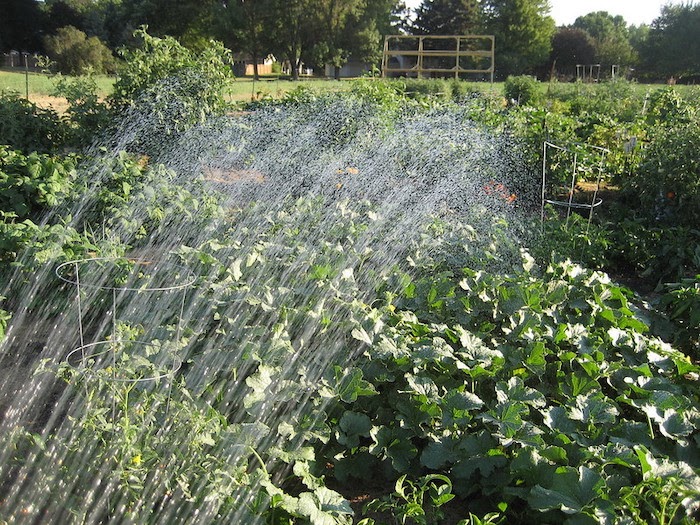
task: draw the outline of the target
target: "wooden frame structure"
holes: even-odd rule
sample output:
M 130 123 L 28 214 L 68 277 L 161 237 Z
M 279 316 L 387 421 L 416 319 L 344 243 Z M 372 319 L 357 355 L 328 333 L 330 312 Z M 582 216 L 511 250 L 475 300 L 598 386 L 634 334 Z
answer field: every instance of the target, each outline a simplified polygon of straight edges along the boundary
M 439 74 L 453 74 L 457 80 L 463 74 L 488 74 L 493 83 L 495 66 L 495 35 L 385 35 L 382 63 L 382 77 L 394 75 L 414 75 L 419 78 Z
M 578 81 L 589 82 L 597 82 L 600 80 L 600 76 L 601 64 L 576 64 L 576 73 Z

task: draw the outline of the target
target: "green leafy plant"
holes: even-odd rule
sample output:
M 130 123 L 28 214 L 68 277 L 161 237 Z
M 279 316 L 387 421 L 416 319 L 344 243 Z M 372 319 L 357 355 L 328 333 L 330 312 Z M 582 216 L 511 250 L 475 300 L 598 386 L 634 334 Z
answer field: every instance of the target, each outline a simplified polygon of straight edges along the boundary
M 12 213 L 19 219 L 32 218 L 36 220 L 48 209 L 57 206 L 65 200 L 73 191 L 73 183 L 76 176 L 76 158 L 51 156 L 34 152 L 27 155 L 4 146 L 0 146 L 0 209 L 5 212 Z
M 674 342 L 696 359 L 700 358 L 700 274 L 692 278 L 687 278 L 675 283 L 667 283 L 664 287 L 664 292 L 659 303 L 676 327 Z
M 698 125 L 676 124 L 672 122 L 667 125 L 659 128 L 652 134 L 651 142 L 646 150 L 638 172 L 626 181 L 626 186 L 638 196 L 642 213 L 662 224 L 683 225 L 692 226 L 697 224 L 700 219 L 700 185 L 697 174 L 700 169 L 700 164 L 695 153 L 700 146 L 700 133 Z
M 77 148 L 92 145 L 107 130 L 111 123 L 111 112 L 106 102 L 102 101 L 98 95 L 98 87 L 92 72 L 88 71 L 85 75 L 69 77 L 58 75 L 54 78 L 54 95 L 63 97 L 68 101 L 67 117 L 66 126 L 67 124 L 68 143 Z
M 452 483 L 448 477 L 440 474 L 431 474 L 422 477 L 414 482 L 408 479 L 406 475 L 399 477 L 395 484 L 394 492 L 390 495 L 381 499 L 372 501 L 365 506 L 364 512 L 387 512 L 392 514 L 395 523 L 403 525 L 408 524 L 427 525 L 438 522 L 443 516 L 440 508 L 454 498 L 452 491 Z M 370 517 L 359 521 L 359 525 L 373 525 L 377 522 Z
M 534 104 L 540 96 L 540 87 L 539 83 L 534 77 L 524 75 L 520 76 L 508 76 L 504 84 L 504 97 L 513 103 L 520 105 L 527 105 Z
M 199 53 L 194 53 L 170 37 L 159 38 L 149 35 L 144 27 L 134 34 L 141 42 L 140 47 L 122 52 L 124 61 L 109 102 L 118 111 L 131 111 L 132 116 L 150 117 L 139 137 L 143 147 L 156 147 L 169 135 L 182 131 L 198 123 L 202 123 L 208 117 L 222 114 L 227 106 L 223 88 L 232 78 L 230 53 L 220 43 L 212 42 Z
M 0 143 L 22 151 L 28 154 L 33 151 L 46 153 L 60 147 L 63 143 L 66 130 L 63 123 L 56 112 L 51 109 L 44 109 L 13 92 L 0 91 Z

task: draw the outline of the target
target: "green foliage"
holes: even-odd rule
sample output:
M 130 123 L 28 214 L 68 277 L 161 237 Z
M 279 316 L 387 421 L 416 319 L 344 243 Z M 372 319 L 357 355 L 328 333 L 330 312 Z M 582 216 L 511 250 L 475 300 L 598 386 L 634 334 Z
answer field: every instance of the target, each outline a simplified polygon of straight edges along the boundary
M 0 308 L 0 343 L 2 343 L 5 337 L 6 332 L 8 324 L 12 317 L 12 314 Z M 0 297 L 1 302 L 5 297 Z
M 232 78 L 230 53 L 219 43 L 213 41 L 199 53 L 194 53 L 180 44 L 172 37 L 157 38 L 148 34 L 144 28 L 134 33 L 141 43 L 139 48 L 121 52 L 125 62 L 121 68 L 110 101 L 118 111 L 129 109 L 133 115 L 149 117 L 149 125 L 142 132 L 142 140 L 154 146 L 166 137 L 202 122 L 209 116 L 222 114 L 227 106 L 223 88 Z
M 76 175 L 76 160 L 71 157 L 61 158 L 40 154 L 35 152 L 26 156 L 5 146 L 0 146 L 0 210 L 14 214 L 20 221 L 29 218 L 36 220 L 47 210 L 60 204 L 72 191 L 72 185 Z
M 89 37 L 83 32 L 72 26 L 67 26 L 58 29 L 55 35 L 45 37 L 45 46 L 48 54 L 58 72 L 73 75 L 81 75 L 91 71 L 99 74 L 108 73 L 114 73 L 116 69 L 116 62 L 110 49 L 98 38 L 94 36 Z
M 574 78 L 577 64 L 590 64 L 594 63 L 594 43 L 590 35 L 585 30 L 569 27 L 559 27 L 552 39 L 552 50 L 550 56 L 550 60 L 557 73 L 566 75 L 570 78 Z
M 509 76 L 504 83 L 504 97 L 513 103 L 521 105 L 526 105 L 535 103 L 539 97 L 540 89 L 539 84 L 535 78 L 528 76 Z
M 196 273 L 199 287 L 197 333 L 206 344 L 149 342 L 151 352 L 186 351 L 187 381 L 174 380 L 171 393 L 115 380 L 154 365 L 141 354 L 124 356 L 117 371 L 104 367 L 92 376 L 65 365 L 56 371 L 76 389 L 64 433 L 39 437 L 25 429 L 0 437 L 2 449 L 17 452 L 17 458 L 46 457 L 35 465 L 44 490 L 52 491 L 47 512 L 80 513 L 93 503 L 96 474 L 109 512 L 127 521 L 145 521 L 165 499 L 185 515 L 249 517 L 275 523 L 349 524 L 352 510 L 342 494 L 363 479 L 386 480 L 386 487 L 358 518 L 368 525 L 382 513 L 396 523 L 436 523 L 444 515 L 470 523 L 687 523 L 700 490 L 698 379 L 698 279 L 677 279 L 700 265 L 700 233 L 678 215 L 665 217 L 672 228 L 639 210 L 590 223 L 580 215 L 532 223 L 533 256 L 516 248 L 498 216 L 483 232 L 457 220 L 437 220 L 421 227 L 409 252 L 398 258 L 402 267 L 391 267 L 365 236 L 380 218 L 372 203 L 289 198 L 284 209 L 271 212 L 263 201 L 239 208 L 233 217 L 223 216 L 215 198 L 195 184 L 182 185 L 177 173 L 142 156 L 106 153 L 96 160 L 27 155 L 0 146 L 1 199 L 0 252 L 4 268 L 29 272 L 59 261 L 138 246 L 140 240 L 173 242 L 169 234 L 209 228 L 210 238 L 198 246 L 181 246 L 179 256 Z M 647 125 L 651 143 L 642 151 L 644 167 L 628 176 L 634 184 L 654 185 L 661 166 L 692 191 L 696 126 L 665 126 L 667 118 L 695 124 L 694 103 L 665 91 L 652 100 L 647 116 L 636 118 L 637 99 L 606 115 L 594 114 L 596 95 L 575 86 L 547 106 L 503 107 L 501 97 L 464 99 L 459 107 L 465 117 L 506 131 L 526 143 L 526 158 L 535 164 L 542 139 L 585 140 L 612 148 L 616 140 Z M 449 102 L 421 94 L 409 103 L 404 81 L 391 84 L 365 78 L 352 86 L 351 95 L 322 97 L 306 89 L 289 95 L 282 104 L 304 106 L 310 115 L 323 107 L 363 109 L 366 120 L 339 119 L 326 129 L 329 148 L 357 142 L 369 125 L 388 130 L 402 113 L 446 109 Z M 651 335 L 633 294 L 600 273 L 568 261 L 568 257 L 594 268 L 631 268 L 677 282 L 666 286 L 660 306 L 675 323 L 676 348 Z M 94 87 L 89 83 L 63 86 L 75 98 L 74 120 L 91 123 Z M 240 225 L 253 216 L 263 226 L 250 244 Z M 631 93 L 631 84 L 595 86 L 605 95 Z M 143 335 L 137 326 L 121 326 L 119 336 L 129 340 Z M 425 91 L 455 89 L 455 83 L 426 84 Z M 244 307 L 242 316 L 230 316 L 230 303 Z M 0 309 L 0 336 L 10 315 Z M 211 362 L 231 364 L 212 375 Z M 682 201 L 691 216 L 696 201 Z M 326 358 L 322 373 L 311 365 Z M 66 215 L 80 201 L 78 217 Z M 56 469 L 55 454 L 67 459 Z
M 630 42 L 627 24 L 622 16 L 613 16 L 605 11 L 597 11 L 577 18 L 574 23 L 574 27 L 585 30 L 593 39 L 595 47 L 595 60 L 607 70 L 612 65 L 630 66 L 636 62 L 636 57 Z
M 439 99 L 448 100 L 451 98 L 451 90 L 449 81 L 442 79 L 406 79 L 401 81 L 405 84 L 405 92 L 408 97 L 419 99 L 426 99 L 430 97 L 434 97 Z
M 605 224 L 601 225 L 596 222 L 589 223 L 588 218 L 574 212 L 568 219 L 559 216 L 560 211 L 548 206 L 545 211 L 545 220 L 540 226 L 540 233 L 535 235 L 533 241 L 532 254 L 544 265 L 563 259 L 570 259 L 590 269 L 610 269 L 614 268 L 613 258 L 615 249 L 611 227 Z M 538 227 L 533 223 L 533 229 Z
M 352 467 L 373 457 L 378 466 L 402 476 L 428 471 L 447 474 L 457 495 L 471 502 L 465 510 L 506 502 L 514 513 L 505 519 L 510 523 L 533 523 L 544 512 L 556 523 L 568 516 L 585 521 L 601 515 L 612 519 L 638 512 L 644 521 L 663 519 L 664 507 L 629 509 L 629 494 L 622 487 L 634 485 L 645 476 L 646 465 L 638 459 L 640 445 L 649 450 L 650 461 L 665 462 L 679 473 L 698 461 L 687 454 L 695 441 L 695 425 L 700 416 L 694 406 L 696 391 L 691 377 L 699 370 L 686 356 L 658 340 L 643 335 L 647 328 L 631 311 L 630 294 L 603 276 L 567 262 L 549 266 L 543 273 L 536 273 L 526 253 L 522 272 L 509 276 L 465 269 L 460 276 L 445 272 L 413 281 L 394 303 L 365 310 L 368 317 L 384 320 L 366 339 L 364 376 L 381 395 L 359 398 L 350 405 L 358 438 L 345 447 L 331 447 L 327 453 L 335 459 L 337 474 L 361 476 L 365 469 Z M 698 473 L 670 476 L 661 482 L 664 495 L 697 492 Z M 669 412 L 657 404 L 669 394 L 678 402 Z M 684 498 L 674 496 L 674 506 Z
M 16 93 L 0 91 L 0 143 L 28 153 L 32 151 L 48 152 L 58 147 L 63 143 L 65 131 L 63 124 L 55 111 L 41 108 L 35 104 L 21 97 Z
M 92 144 L 108 127 L 111 123 L 111 112 L 106 103 L 101 100 L 99 93 L 99 88 L 95 78 L 91 73 L 85 76 L 67 77 L 59 75 L 54 79 L 54 95 L 63 97 L 68 101 L 67 116 L 67 142 L 76 147 L 82 147 Z
M 81 233 L 64 221 L 53 224 L 38 224 L 28 219 L 19 222 L 13 214 L 2 213 L 2 219 L 0 223 L 0 259 L 3 263 L 1 278 L 7 283 L 15 270 L 20 274 L 19 280 L 50 263 L 63 262 L 83 257 L 101 250 L 93 236 L 87 233 Z M 8 295 L 13 302 L 19 299 L 14 293 L 14 287 Z M 64 305 L 57 305 L 58 312 Z M 20 282 L 14 281 L 12 285 L 18 285 Z M 44 303 L 49 304 L 48 298 Z M 66 300 L 62 296 L 59 300 Z
M 412 34 L 440 35 L 450 35 L 483 34 L 483 13 L 478 2 L 474 0 L 436 0 L 419 5 L 415 19 L 412 24 Z
M 667 313 L 669 318 L 675 324 L 674 342 L 697 360 L 700 356 L 700 274 L 692 278 L 687 278 L 675 283 L 667 283 L 664 287 L 664 293 L 660 300 L 660 306 Z
M 647 37 L 642 47 L 642 54 L 645 70 L 654 75 L 665 79 L 673 76 L 681 78 L 688 75 L 697 75 L 700 71 L 700 50 L 695 34 L 695 29 L 700 21 L 700 6 L 693 3 L 674 5 L 666 5 L 662 7 L 660 15 L 652 24 Z
M 518 75 L 532 73 L 533 68 L 545 63 L 550 54 L 552 37 L 555 32 L 555 24 L 553 19 L 547 15 L 549 8 L 548 2 L 541 0 L 485 0 L 481 4 L 485 12 L 485 24 L 486 34 L 494 34 L 497 43 L 498 57 L 496 64 L 496 73 L 499 78 L 505 78 L 510 75 Z
M 700 220 L 700 163 L 696 153 L 700 147 L 700 128 L 697 124 L 697 119 L 693 118 L 688 122 L 669 120 L 667 125 L 660 126 L 651 134 L 651 139 L 637 173 L 625 180 L 625 185 L 638 196 L 642 213 L 649 217 L 665 223 L 691 226 L 697 225 Z
M 373 500 L 365 506 L 364 512 L 372 512 L 376 511 L 390 513 L 394 523 L 403 525 L 407 524 L 428 525 L 439 522 L 444 516 L 440 508 L 455 497 L 452 491 L 452 483 L 449 477 L 439 474 L 428 474 L 414 482 L 408 479 L 406 475 L 401 476 L 396 482 L 394 492 L 381 500 Z M 375 525 L 375 520 L 371 518 L 366 518 L 360 521 L 358 525 Z

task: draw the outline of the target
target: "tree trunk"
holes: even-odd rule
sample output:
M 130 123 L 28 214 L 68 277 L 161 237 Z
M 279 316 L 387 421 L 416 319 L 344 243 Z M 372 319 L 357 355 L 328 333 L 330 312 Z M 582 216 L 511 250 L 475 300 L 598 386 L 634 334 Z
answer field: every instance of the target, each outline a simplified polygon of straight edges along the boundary
M 294 80 L 299 80 L 299 71 L 301 59 L 299 55 L 297 45 L 292 45 L 288 50 L 288 57 L 290 65 L 292 78 Z
M 254 80 L 257 81 L 259 80 L 258 59 L 258 54 L 257 49 L 254 49 L 252 53 Z

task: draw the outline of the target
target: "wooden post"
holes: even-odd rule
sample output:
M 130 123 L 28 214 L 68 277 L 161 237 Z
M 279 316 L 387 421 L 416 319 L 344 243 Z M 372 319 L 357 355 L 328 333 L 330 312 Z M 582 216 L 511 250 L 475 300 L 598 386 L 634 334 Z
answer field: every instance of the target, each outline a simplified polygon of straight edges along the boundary
M 25 85 L 26 99 L 29 100 L 29 74 L 28 59 L 29 53 L 24 51 L 23 56 L 24 54 L 25 70 Z

